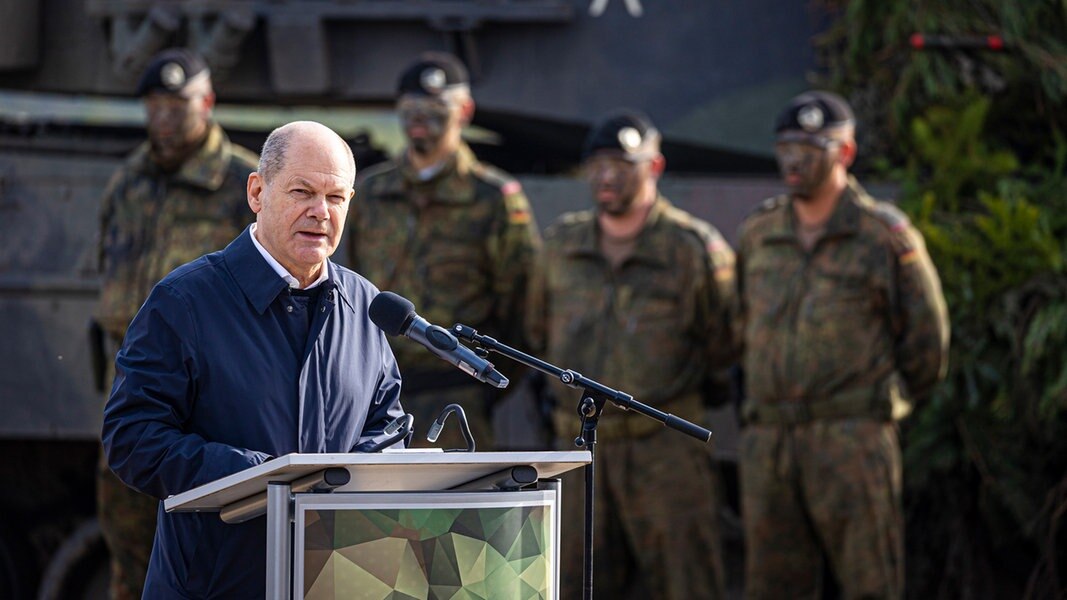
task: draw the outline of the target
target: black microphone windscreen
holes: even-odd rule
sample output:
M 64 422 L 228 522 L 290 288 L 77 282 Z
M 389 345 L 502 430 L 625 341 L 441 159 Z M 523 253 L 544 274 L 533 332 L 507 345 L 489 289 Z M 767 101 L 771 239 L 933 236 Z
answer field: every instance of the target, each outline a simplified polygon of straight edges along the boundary
M 414 305 L 408 300 L 394 293 L 386 291 L 378 294 L 372 301 L 368 310 L 368 315 L 372 322 L 384 331 L 387 335 L 394 336 L 400 335 L 409 319 L 415 314 Z

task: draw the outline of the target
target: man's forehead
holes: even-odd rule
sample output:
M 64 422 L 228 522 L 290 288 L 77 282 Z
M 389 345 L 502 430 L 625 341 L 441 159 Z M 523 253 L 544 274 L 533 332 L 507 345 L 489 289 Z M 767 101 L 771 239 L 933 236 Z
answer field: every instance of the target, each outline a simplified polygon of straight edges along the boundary
M 169 92 L 158 90 L 147 93 L 143 98 L 144 102 L 163 103 L 185 103 L 190 101 L 194 97 L 191 95 L 175 92 Z
M 775 144 L 789 144 L 791 143 L 809 145 L 824 148 L 833 142 L 840 142 L 848 139 L 846 128 L 842 128 L 827 129 L 817 132 L 810 132 L 798 129 L 786 129 L 781 131 L 776 135 Z
M 438 96 L 432 96 L 413 94 L 406 94 L 399 97 L 397 101 L 397 106 L 427 106 L 450 107 L 456 106 L 458 102 L 453 96 L 445 94 Z
M 346 161 L 324 160 L 311 157 L 297 155 L 284 163 L 278 179 L 288 186 L 297 184 L 318 189 L 352 189 L 354 175 Z
M 636 157 L 621 150 L 609 149 L 602 149 L 595 151 L 586 158 L 585 163 L 587 164 L 601 162 L 613 162 L 624 163 L 630 165 L 639 164 L 646 161 L 640 157 Z

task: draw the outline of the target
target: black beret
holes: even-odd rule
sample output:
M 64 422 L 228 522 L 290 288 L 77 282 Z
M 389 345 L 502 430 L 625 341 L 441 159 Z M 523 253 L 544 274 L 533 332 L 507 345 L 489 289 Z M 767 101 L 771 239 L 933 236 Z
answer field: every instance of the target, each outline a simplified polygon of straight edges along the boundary
M 634 161 L 647 160 L 658 154 L 660 135 L 646 115 L 632 110 L 619 110 L 609 114 L 597 123 L 588 134 L 583 147 L 582 160 L 586 159 L 598 151 L 609 150 L 621 152 L 626 159 Z
M 776 134 L 785 130 L 800 130 L 813 134 L 828 129 L 854 123 L 854 115 L 847 101 L 839 95 L 824 91 L 809 91 L 794 97 L 778 116 L 776 121 L 775 128 Z
M 421 54 L 419 59 L 408 67 L 402 74 L 398 82 L 397 94 L 402 95 L 409 94 L 429 96 L 437 96 L 447 89 L 452 86 L 469 84 L 469 78 L 467 70 L 461 61 L 453 55 L 441 52 L 429 52 Z
M 140 78 L 136 91 L 138 96 L 144 96 L 151 92 L 160 92 L 178 94 L 192 81 L 202 74 L 208 75 L 208 68 L 204 60 L 197 54 L 190 50 L 183 48 L 171 48 L 162 51 L 153 57 Z

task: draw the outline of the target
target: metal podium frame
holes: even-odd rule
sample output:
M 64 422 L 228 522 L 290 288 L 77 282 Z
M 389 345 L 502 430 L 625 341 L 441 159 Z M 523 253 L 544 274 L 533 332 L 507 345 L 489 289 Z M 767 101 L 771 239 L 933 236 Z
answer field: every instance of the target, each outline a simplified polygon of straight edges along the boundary
M 472 493 L 511 493 L 499 482 L 511 480 L 506 474 L 516 467 L 536 469 L 537 489 L 554 495 L 556 506 L 561 507 L 560 482 L 552 478 L 590 463 L 589 451 L 565 451 L 444 453 L 439 450 L 403 450 L 371 454 L 289 454 L 168 498 L 163 502 L 166 512 L 216 512 L 240 514 L 243 521 L 266 513 L 267 540 L 266 557 L 266 597 L 270 600 L 288 600 L 297 595 L 293 593 L 293 556 L 295 501 L 299 492 L 293 492 L 293 485 L 325 470 L 342 468 L 348 471 L 348 481 L 327 495 L 389 492 L 417 496 L 427 492 L 468 496 Z M 561 512 L 556 510 L 555 543 L 560 542 L 558 525 Z M 558 587 L 558 552 L 556 552 L 555 583 Z M 233 506 L 243 507 L 236 512 Z

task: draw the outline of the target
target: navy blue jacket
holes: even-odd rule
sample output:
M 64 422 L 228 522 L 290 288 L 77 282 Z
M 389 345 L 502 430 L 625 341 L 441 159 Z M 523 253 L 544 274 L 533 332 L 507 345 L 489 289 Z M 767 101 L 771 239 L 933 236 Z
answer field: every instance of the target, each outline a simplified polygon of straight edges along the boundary
M 331 262 L 300 365 L 279 318 L 288 287 L 256 250 L 247 229 L 224 250 L 204 256 L 173 271 L 156 286 L 130 326 L 117 358 L 115 383 L 105 409 L 102 436 L 109 465 L 124 482 L 160 500 L 287 453 L 356 452 L 384 438 L 383 427 L 400 414 L 400 374 L 384 334 L 367 317 L 367 307 L 378 290 L 364 278 Z M 215 513 L 164 513 L 161 505 L 144 598 L 263 598 L 265 590 L 265 517 L 237 525 L 225 525 Z

